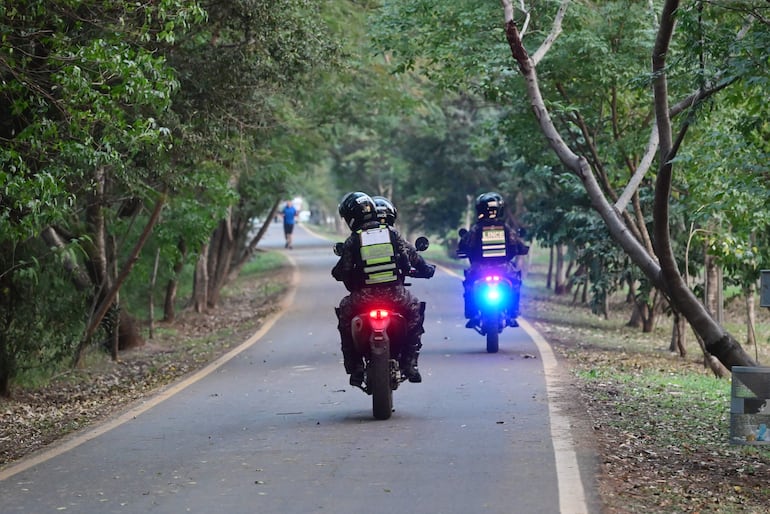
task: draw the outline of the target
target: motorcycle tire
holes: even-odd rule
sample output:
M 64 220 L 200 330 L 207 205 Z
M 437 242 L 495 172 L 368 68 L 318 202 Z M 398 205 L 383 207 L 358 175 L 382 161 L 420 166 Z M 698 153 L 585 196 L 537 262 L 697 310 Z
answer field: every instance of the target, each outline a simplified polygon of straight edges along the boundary
M 486 347 L 488 353 L 497 353 L 499 349 L 499 320 L 495 317 L 490 316 L 488 317 L 484 317 L 482 321 L 483 325 L 482 329 L 486 336 Z
M 386 348 L 385 351 L 379 351 L 371 355 L 368 372 L 369 387 L 372 394 L 372 406 L 374 418 L 381 420 L 390 419 L 393 408 L 393 392 L 391 386 L 390 359 L 389 352 Z

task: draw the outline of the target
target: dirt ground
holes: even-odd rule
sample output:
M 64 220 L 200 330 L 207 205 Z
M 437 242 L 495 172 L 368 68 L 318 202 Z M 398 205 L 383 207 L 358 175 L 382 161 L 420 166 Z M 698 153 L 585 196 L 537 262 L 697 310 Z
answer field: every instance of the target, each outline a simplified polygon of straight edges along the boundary
M 766 502 L 770 491 L 770 472 L 767 459 L 760 454 L 706 446 L 657 446 L 647 438 L 614 429 L 612 420 L 620 414 L 619 406 L 626 400 L 622 389 L 611 383 L 581 382 L 575 372 L 587 363 L 575 357 L 574 330 L 560 330 L 548 316 L 549 302 L 542 299 L 528 305 L 525 316 L 549 341 L 578 394 L 570 413 L 575 416 L 579 446 L 597 451 L 599 468 L 597 480 L 604 513 L 646 513 L 767 512 Z M 0 469 L 43 449 L 72 433 L 115 415 L 206 364 L 249 337 L 276 308 L 280 292 L 264 298 L 262 293 L 270 288 L 268 282 L 278 273 L 239 286 L 238 290 L 223 297 L 222 305 L 209 315 L 182 314 L 175 324 L 157 327 L 157 336 L 143 347 L 123 354 L 117 363 L 103 357 L 87 369 L 69 372 L 60 376 L 49 386 L 35 390 L 15 390 L 12 400 L 0 400 Z M 663 366 L 684 370 L 696 365 L 695 361 L 651 354 L 633 356 L 637 366 Z M 622 356 L 594 348 L 590 356 L 610 367 Z M 654 417 L 654 413 L 639 409 L 638 416 Z

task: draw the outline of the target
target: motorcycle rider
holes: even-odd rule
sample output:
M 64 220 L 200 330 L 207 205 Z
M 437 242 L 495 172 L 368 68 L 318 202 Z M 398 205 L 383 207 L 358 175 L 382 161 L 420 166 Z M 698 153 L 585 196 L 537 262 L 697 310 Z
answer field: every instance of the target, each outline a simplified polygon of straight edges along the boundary
M 386 220 L 386 215 L 380 220 L 373 198 L 362 192 L 351 192 L 344 196 L 339 205 L 339 213 L 352 232 L 343 244 L 339 260 L 332 270 L 332 277 L 343 282 L 350 294 L 343 298 L 336 310 L 345 370 L 350 376 L 350 385 L 361 386 L 364 377 L 362 356 L 354 344 L 351 331 L 351 322 L 360 307 L 385 299 L 399 308 L 407 321 L 407 340 L 399 362 L 409 382 L 419 383 L 422 379 L 417 366 L 423 328 L 424 305 L 408 292 L 403 281 L 413 267 L 416 271 L 415 277 L 431 278 L 436 267 L 426 263 L 422 257 L 408 249 L 408 245 Z M 394 206 L 391 220 L 395 222 L 396 212 Z
M 505 203 L 503 198 L 498 192 L 487 192 L 478 196 L 475 203 L 477 220 L 470 230 L 461 229 L 457 253 L 468 258 L 470 262 L 470 268 L 465 270 L 464 289 L 465 317 L 469 319 L 466 328 L 473 328 L 479 324 L 478 311 L 471 291 L 476 278 L 480 276 L 485 268 L 492 267 L 500 269 L 513 285 L 514 293 L 509 301 L 506 324 L 513 327 L 518 326 L 516 318 L 519 314 L 519 306 L 521 279 L 521 272 L 512 260 L 518 255 L 526 255 L 530 248 L 519 239 L 516 231 L 505 222 Z

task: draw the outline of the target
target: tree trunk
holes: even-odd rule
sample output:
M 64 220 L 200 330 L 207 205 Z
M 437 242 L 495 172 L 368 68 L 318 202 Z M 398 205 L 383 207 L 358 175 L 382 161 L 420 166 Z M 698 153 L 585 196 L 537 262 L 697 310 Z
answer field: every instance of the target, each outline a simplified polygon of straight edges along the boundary
M 747 334 L 747 339 L 746 341 L 747 345 L 756 345 L 755 323 L 756 323 L 755 301 L 756 285 L 753 283 L 749 283 L 744 289 L 745 302 L 746 308 Z
M 666 66 L 666 60 L 675 22 L 675 13 L 679 6 L 678 0 L 666 0 L 660 20 L 660 25 L 652 57 L 653 87 L 656 120 L 659 134 L 659 167 L 655 190 L 653 217 L 654 225 L 654 247 L 660 263 L 660 274 L 657 278 L 670 298 L 674 307 L 685 316 L 695 331 L 703 340 L 704 350 L 715 357 L 729 370 L 735 365 L 744 366 L 756 366 L 754 360 L 747 354 L 736 340 L 712 317 L 687 286 L 678 268 L 671 244 L 669 226 L 669 203 L 672 185 L 674 162 L 679 146 L 683 140 L 688 125 L 685 121 L 675 143 L 672 136 L 668 97 Z
M 231 219 L 228 215 L 228 218 L 222 221 L 212 235 L 207 260 L 209 281 L 207 302 L 209 308 L 216 308 L 219 302 L 221 291 L 227 283 L 230 276 L 230 268 L 235 252 L 235 243 L 236 239 L 233 234 Z
M 5 398 L 10 397 L 10 383 L 11 377 L 14 373 L 16 366 L 17 368 L 15 355 L 8 348 L 9 344 L 6 337 L 7 329 L 0 330 L 0 397 Z
M 197 260 L 195 270 L 193 284 L 193 305 L 195 312 L 200 313 L 208 312 L 208 289 L 209 283 L 207 262 L 208 260 L 208 243 L 201 248 L 201 252 Z
M 154 337 L 155 309 L 155 292 L 157 283 L 157 279 L 160 257 L 160 248 L 157 248 L 156 254 L 150 279 L 148 299 L 148 337 L 151 341 Z
M 708 311 L 714 318 L 720 324 L 724 322 L 723 307 L 723 292 L 721 276 L 721 270 L 713 256 L 706 253 L 704 265 L 705 269 L 704 303 Z
M 686 338 L 687 322 L 683 317 L 674 313 L 672 327 L 672 333 L 669 350 L 673 353 L 678 353 L 680 357 L 685 358 L 686 356 Z
M 643 328 L 643 315 L 642 310 L 644 307 L 644 303 L 640 301 L 636 301 L 633 303 L 633 307 L 630 319 L 626 324 L 627 327 L 636 328 Z
M 572 277 L 572 281 L 574 282 L 573 303 L 577 303 L 582 291 L 581 301 L 585 304 L 588 286 L 588 274 L 586 268 L 582 265 L 580 265 Z
M 560 295 L 567 293 L 565 258 L 564 260 L 565 249 L 564 245 L 558 244 L 555 251 L 556 258 L 556 262 L 554 276 L 554 290 L 555 294 Z
M 627 282 L 628 284 L 628 292 L 626 298 L 627 303 L 631 304 L 635 303 L 636 299 L 636 295 L 637 289 L 636 282 L 632 279 L 629 278 Z
M 111 335 L 108 329 L 108 336 L 111 336 L 110 354 L 113 361 L 117 363 L 120 344 L 120 333 L 123 328 L 121 325 L 121 316 L 117 316 L 114 320 L 115 324 L 108 326 L 112 331 Z M 111 261 L 113 265 L 109 271 L 110 283 L 116 283 L 118 273 L 117 266 L 117 247 L 115 239 L 112 235 L 110 238 L 110 247 Z M 120 296 L 119 289 L 115 296 L 113 307 L 120 309 Z
M 653 55 L 653 87 L 657 128 L 659 135 L 659 168 L 656 184 L 653 216 L 654 226 L 655 258 L 651 255 L 629 228 L 619 210 L 609 203 L 585 157 L 577 155 L 568 147 L 553 124 L 539 88 L 535 66 L 523 44 L 513 16 L 511 0 L 503 0 L 506 21 L 505 32 L 512 54 L 525 80 L 527 92 L 534 114 L 546 139 L 564 166 L 581 180 L 594 208 L 604 220 L 612 237 L 658 289 L 666 294 L 675 309 L 683 315 L 704 342 L 703 349 L 714 356 L 729 369 L 735 365 L 755 366 L 755 362 L 743 349 L 738 342 L 715 321 L 686 285 L 677 267 L 671 246 L 669 230 L 669 202 L 673 170 L 673 161 L 677 148 L 672 143 L 665 60 L 672 35 L 678 0 L 667 0 L 661 15 L 660 25 Z
M 550 290 L 552 287 L 554 266 L 555 264 L 555 246 L 553 245 L 549 247 L 549 261 L 547 274 L 546 281 L 546 288 Z
M 187 247 L 184 240 L 180 239 L 177 246 L 179 251 L 179 257 L 173 267 L 174 275 L 168 282 L 166 286 L 166 291 L 164 303 L 164 316 L 163 320 L 167 322 L 173 322 L 175 319 L 176 307 L 175 309 L 178 287 L 178 277 L 183 269 L 187 254 Z

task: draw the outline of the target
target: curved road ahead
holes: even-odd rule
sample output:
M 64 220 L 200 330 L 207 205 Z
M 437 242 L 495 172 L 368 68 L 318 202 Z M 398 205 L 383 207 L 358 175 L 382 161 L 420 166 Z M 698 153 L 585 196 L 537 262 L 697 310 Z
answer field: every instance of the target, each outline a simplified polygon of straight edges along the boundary
M 378 421 L 372 417 L 370 397 L 346 384 L 333 309 L 346 290 L 331 278 L 330 270 L 336 261 L 330 244 L 298 226 L 292 250 L 284 250 L 281 224 L 272 225 L 263 245 L 285 251 L 296 267 L 295 288 L 283 310 L 240 347 L 207 368 L 115 420 L 30 459 L 0 471 L 0 510 L 3 514 L 63 512 L 89 513 L 242 513 L 267 514 L 428 512 L 441 514 L 599 512 L 594 481 L 595 458 L 573 450 L 568 421 L 550 399 L 558 389 L 551 348 L 527 325 L 502 332 L 498 354 L 486 354 L 484 338 L 463 326 L 461 285 L 458 277 L 440 269 L 432 280 L 413 280 L 412 292 L 427 303 L 421 384 L 404 383 L 394 394 L 395 410 L 390 420 Z

